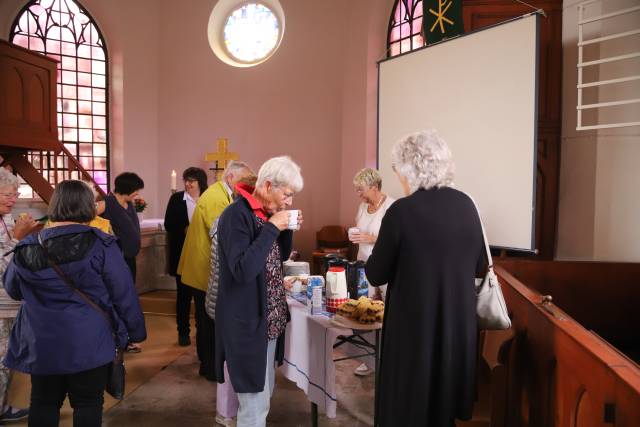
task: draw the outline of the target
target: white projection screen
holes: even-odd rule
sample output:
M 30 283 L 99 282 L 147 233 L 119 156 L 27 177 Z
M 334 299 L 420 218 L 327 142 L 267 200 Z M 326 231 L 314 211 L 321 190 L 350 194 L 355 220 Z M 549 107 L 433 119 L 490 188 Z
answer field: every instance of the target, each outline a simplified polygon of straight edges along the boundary
M 384 191 L 397 198 L 403 196 L 402 189 L 392 169 L 390 153 L 394 143 L 408 134 L 434 127 L 450 146 L 456 167 L 455 187 L 470 194 L 478 204 L 491 247 L 531 251 L 535 250 L 534 234 L 535 203 L 537 101 L 538 24 L 539 14 L 535 13 L 379 62 L 378 123 L 378 165 L 382 176 Z

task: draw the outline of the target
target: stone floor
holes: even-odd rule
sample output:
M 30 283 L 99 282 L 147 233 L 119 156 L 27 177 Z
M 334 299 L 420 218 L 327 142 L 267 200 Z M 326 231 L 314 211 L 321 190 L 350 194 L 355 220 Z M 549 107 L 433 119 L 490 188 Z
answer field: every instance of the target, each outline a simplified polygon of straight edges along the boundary
M 195 344 L 188 348 L 178 347 L 176 343 L 175 317 L 146 314 L 148 336 L 141 353 L 128 355 L 126 359 L 127 373 L 127 394 L 125 399 L 119 403 L 106 394 L 103 425 L 110 427 L 147 426 L 159 427 L 180 426 L 214 426 L 216 384 L 209 382 L 198 375 L 199 364 L 195 355 Z M 359 363 L 355 361 L 344 361 L 337 364 L 338 406 L 337 417 L 332 420 L 320 413 L 319 426 L 372 426 L 373 416 L 373 376 L 362 378 L 353 375 L 353 371 Z M 278 374 L 268 424 L 275 426 L 310 426 L 310 405 L 304 393 L 292 382 Z M 29 377 L 16 372 L 11 388 L 9 402 L 18 407 L 28 407 L 30 388 Z M 71 409 L 66 401 L 61 414 L 61 426 L 71 426 Z M 27 426 L 26 421 L 11 423 L 15 426 Z
M 165 427 L 182 425 L 195 427 L 204 426 L 213 427 L 213 419 L 215 415 L 215 384 L 207 381 L 197 375 L 198 363 L 193 348 L 132 393 L 123 401 L 105 413 L 104 425 L 109 427 L 124 426 L 144 426 Z M 331 420 L 320 414 L 319 426 L 366 426 L 372 424 L 373 381 L 369 378 L 363 379 L 356 378 L 351 372 L 339 372 L 350 375 L 349 387 L 337 395 L 341 404 L 336 418 Z M 268 422 L 269 426 L 310 426 L 310 405 L 304 393 L 282 376 L 278 375 Z M 338 369 L 343 371 L 356 366 L 352 363 L 346 363 Z
M 105 394 L 105 400 L 103 425 L 109 427 L 127 427 L 131 426 L 168 427 L 173 426 L 196 427 L 201 426 L 214 427 L 216 385 L 199 376 L 195 345 L 188 347 L 179 347 L 176 342 L 175 316 L 164 314 L 175 308 L 174 296 L 155 294 L 141 297 L 147 325 L 148 339 L 143 344 L 143 352 L 126 356 L 127 383 L 125 400 L 119 402 Z M 361 363 L 352 359 L 336 363 L 336 375 L 338 404 L 337 417 L 332 420 L 320 413 L 319 426 L 369 426 L 373 424 L 374 376 L 361 378 L 353 375 L 353 370 Z M 278 374 L 268 424 L 269 426 L 310 426 L 310 404 L 305 395 L 296 385 Z M 9 403 L 20 408 L 28 406 L 30 390 L 29 376 L 16 373 L 10 390 Z M 480 415 L 471 422 L 459 423 L 457 427 L 488 427 L 487 416 Z M 71 426 L 71 409 L 66 401 L 61 413 L 61 426 Z M 27 426 L 26 420 L 11 424 L 17 426 Z

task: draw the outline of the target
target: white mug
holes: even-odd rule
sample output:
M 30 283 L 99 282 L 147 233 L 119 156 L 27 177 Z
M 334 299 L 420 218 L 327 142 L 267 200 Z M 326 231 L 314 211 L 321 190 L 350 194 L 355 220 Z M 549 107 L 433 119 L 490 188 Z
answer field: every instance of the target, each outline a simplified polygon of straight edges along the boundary
M 291 230 L 298 230 L 299 228 L 298 220 L 299 210 L 288 210 L 289 214 L 289 220 L 288 229 Z
M 348 236 L 349 240 L 351 240 L 353 239 L 353 235 L 357 233 L 360 233 L 360 229 L 356 227 L 352 227 L 348 229 Z

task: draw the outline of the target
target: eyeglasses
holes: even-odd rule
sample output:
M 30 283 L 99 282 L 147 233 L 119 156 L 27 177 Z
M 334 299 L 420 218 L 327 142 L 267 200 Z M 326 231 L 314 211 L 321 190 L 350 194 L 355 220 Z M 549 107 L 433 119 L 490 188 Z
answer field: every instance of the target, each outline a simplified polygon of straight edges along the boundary
M 17 198 L 20 196 L 20 192 L 15 192 L 11 193 L 0 193 L 0 197 L 1 196 L 4 198 L 10 199 L 11 198 Z
M 294 192 L 285 192 L 285 190 L 281 188 L 277 188 L 282 192 L 283 198 L 285 200 L 290 199 L 292 200 L 295 194 Z

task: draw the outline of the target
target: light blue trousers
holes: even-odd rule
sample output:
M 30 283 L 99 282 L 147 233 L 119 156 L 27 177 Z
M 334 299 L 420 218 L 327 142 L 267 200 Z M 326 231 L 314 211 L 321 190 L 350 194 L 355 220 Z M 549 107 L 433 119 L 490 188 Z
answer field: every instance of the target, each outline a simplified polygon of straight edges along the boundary
M 266 420 L 270 407 L 270 400 L 275 384 L 275 362 L 276 340 L 272 340 L 268 342 L 266 362 L 265 385 L 262 392 L 254 393 L 238 393 L 239 407 L 237 418 L 237 427 L 266 427 Z

